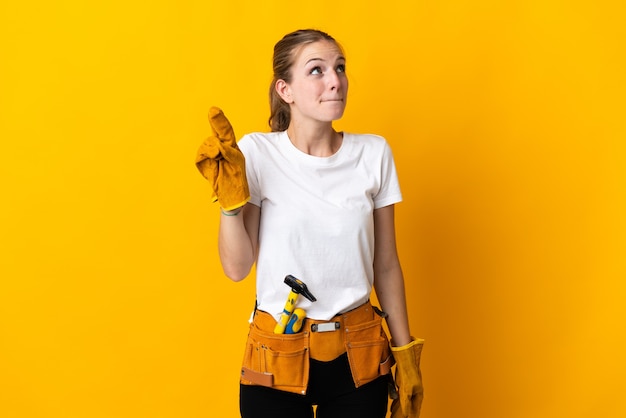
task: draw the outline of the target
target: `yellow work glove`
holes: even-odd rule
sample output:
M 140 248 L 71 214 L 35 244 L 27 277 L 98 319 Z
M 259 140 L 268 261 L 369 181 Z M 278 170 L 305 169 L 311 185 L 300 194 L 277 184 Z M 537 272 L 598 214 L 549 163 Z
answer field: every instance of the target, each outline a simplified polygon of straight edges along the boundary
M 423 388 L 420 367 L 420 359 L 424 340 L 420 339 L 413 339 L 412 343 L 399 347 L 391 347 L 392 353 L 396 363 L 396 368 L 395 381 L 397 388 L 398 398 L 392 401 L 391 412 L 391 418 L 419 418 L 423 396 Z
M 233 210 L 246 204 L 250 197 L 245 169 L 245 159 L 237 145 L 235 136 L 232 126 L 221 110 L 216 107 L 211 107 L 209 114 L 209 120 L 213 134 L 206 139 L 197 151 L 196 166 L 201 173 L 211 184 L 213 191 L 212 202 L 218 201 L 223 210 Z

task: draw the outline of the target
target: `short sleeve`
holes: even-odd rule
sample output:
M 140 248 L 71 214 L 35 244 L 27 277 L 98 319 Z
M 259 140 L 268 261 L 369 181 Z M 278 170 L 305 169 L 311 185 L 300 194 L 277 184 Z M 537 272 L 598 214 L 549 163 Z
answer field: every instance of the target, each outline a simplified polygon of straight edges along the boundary
M 396 167 L 391 148 L 385 140 L 380 162 L 380 188 L 373 198 L 374 204 L 374 209 L 380 208 L 403 201 L 397 173 Z

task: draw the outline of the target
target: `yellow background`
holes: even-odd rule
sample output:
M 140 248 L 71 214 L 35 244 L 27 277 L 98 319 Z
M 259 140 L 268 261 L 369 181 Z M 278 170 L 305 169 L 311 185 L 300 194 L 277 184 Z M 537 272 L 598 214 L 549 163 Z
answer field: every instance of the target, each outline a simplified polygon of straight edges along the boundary
M 0 215 L 0 416 L 8 418 L 238 417 L 238 370 L 250 312 L 254 300 L 253 279 L 234 284 L 222 275 L 215 248 L 219 209 L 209 202 L 209 186 L 193 166 L 196 148 L 209 131 L 206 114 L 210 105 L 221 105 L 238 134 L 266 129 L 272 45 L 286 32 L 302 27 L 317 27 L 331 32 L 347 49 L 351 92 L 347 113 L 337 128 L 358 132 L 374 132 L 387 136 L 396 156 L 405 201 L 397 207 L 399 248 L 406 277 L 413 334 L 426 339 L 423 362 L 426 391 L 423 418 L 626 417 L 624 398 L 626 293 L 626 191 L 624 8 L 622 1 L 345 1 L 56 1 L 52 2 L 4 1 L 0 6 Z

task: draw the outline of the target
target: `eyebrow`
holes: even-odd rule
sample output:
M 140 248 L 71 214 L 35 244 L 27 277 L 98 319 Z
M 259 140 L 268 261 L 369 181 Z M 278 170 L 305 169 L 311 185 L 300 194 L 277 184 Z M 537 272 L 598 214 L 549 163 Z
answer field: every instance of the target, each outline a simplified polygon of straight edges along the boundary
M 319 61 L 325 62 L 325 60 L 321 58 L 311 58 L 304 64 L 306 65 L 310 63 L 310 62 Z M 336 61 L 346 61 L 345 57 L 341 55 L 338 57 L 337 57 Z

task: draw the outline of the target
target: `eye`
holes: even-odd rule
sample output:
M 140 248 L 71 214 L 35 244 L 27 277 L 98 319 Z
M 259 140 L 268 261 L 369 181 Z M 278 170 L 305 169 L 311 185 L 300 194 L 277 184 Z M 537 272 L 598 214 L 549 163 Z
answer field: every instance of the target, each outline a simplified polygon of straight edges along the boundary
M 344 73 L 346 72 L 346 68 L 345 64 L 341 64 L 337 66 L 336 71 L 339 73 Z
M 317 75 L 322 74 L 322 71 L 321 67 L 317 66 L 317 67 L 312 68 L 309 73 L 309 74 L 313 75 Z

